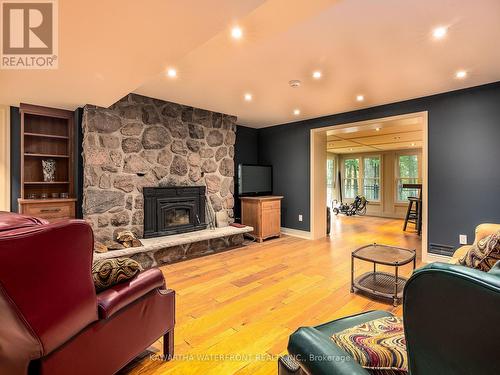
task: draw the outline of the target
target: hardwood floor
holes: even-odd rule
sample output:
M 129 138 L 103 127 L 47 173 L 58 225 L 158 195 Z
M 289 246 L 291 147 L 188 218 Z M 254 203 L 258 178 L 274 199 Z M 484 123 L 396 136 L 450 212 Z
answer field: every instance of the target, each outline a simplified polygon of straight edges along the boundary
M 394 308 L 390 302 L 375 301 L 361 295 L 350 294 L 350 254 L 355 248 L 373 242 L 396 245 L 417 249 L 417 268 L 421 261 L 421 241 L 415 232 L 402 232 L 402 220 L 367 217 L 341 217 L 333 218 L 331 238 L 313 241 L 286 236 L 259 244 L 253 243 L 243 248 L 162 267 L 168 286 L 177 292 L 176 306 L 175 357 L 171 362 L 162 362 L 156 357 L 161 354 L 161 341 L 156 342 L 147 353 L 127 366 L 121 373 L 145 374 L 277 374 L 277 356 L 286 352 L 288 336 L 300 326 L 317 324 L 363 311 L 377 309 L 390 310 L 401 316 L 402 306 Z M 371 264 L 359 261 L 355 269 L 361 273 L 371 269 Z M 401 275 L 409 276 L 412 268 L 411 264 L 401 267 Z

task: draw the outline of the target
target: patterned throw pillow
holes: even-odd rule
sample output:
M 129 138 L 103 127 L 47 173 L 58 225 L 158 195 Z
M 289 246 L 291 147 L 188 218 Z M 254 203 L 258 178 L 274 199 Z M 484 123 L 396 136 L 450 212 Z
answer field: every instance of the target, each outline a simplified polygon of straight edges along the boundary
M 466 254 L 457 262 L 461 265 L 487 272 L 494 266 L 496 262 L 500 260 L 500 231 L 499 231 L 482 239 L 472 246 Z
M 112 259 L 103 259 L 94 261 L 92 268 L 93 279 L 95 287 L 98 292 L 106 289 L 121 282 L 131 279 L 142 270 L 142 268 L 139 263 L 132 259 L 128 258 L 114 258 Z
M 408 364 L 403 325 L 402 321 L 397 317 L 384 317 L 361 324 L 332 335 L 332 340 L 371 374 L 384 375 L 394 374 L 403 375 L 408 373 Z

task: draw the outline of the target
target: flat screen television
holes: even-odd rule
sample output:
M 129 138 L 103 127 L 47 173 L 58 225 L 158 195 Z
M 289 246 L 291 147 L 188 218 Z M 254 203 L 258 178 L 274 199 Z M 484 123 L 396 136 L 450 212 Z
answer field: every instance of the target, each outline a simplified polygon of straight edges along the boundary
M 273 190 L 272 185 L 272 166 L 266 165 L 239 164 L 238 169 L 238 192 L 240 196 L 263 195 L 271 195 Z

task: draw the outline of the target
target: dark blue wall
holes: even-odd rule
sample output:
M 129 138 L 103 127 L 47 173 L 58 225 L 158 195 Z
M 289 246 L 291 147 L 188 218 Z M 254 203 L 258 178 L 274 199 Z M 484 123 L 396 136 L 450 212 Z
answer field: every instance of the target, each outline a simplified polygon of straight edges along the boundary
M 235 190 L 235 204 L 234 209 L 235 221 L 240 222 L 241 216 L 241 206 L 237 191 L 238 193 L 237 172 L 237 168 L 239 164 L 258 164 L 258 131 L 259 130 L 242 126 L 237 126 L 234 161 L 235 163 L 235 178 L 234 182 Z
M 284 195 L 282 218 L 283 227 L 309 231 L 310 227 L 310 188 L 309 184 L 310 168 L 310 129 L 365 120 L 423 111 L 428 111 L 429 129 L 429 198 L 429 243 L 458 246 L 458 234 L 468 234 L 470 241 L 473 237 L 475 225 L 484 222 L 500 222 L 500 175 L 498 166 L 500 162 L 500 82 L 492 84 L 356 111 L 266 128 L 259 130 L 259 163 L 273 165 L 274 194 Z M 298 214 L 303 214 L 303 222 L 298 221 Z

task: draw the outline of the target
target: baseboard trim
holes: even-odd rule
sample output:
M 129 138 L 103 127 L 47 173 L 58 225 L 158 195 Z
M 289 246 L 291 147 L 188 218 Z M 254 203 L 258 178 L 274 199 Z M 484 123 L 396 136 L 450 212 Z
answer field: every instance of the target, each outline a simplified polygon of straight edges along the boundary
M 311 233 L 308 231 L 299 230 L 290 228 L 282 227 L 280 228 L 281 232 L 282 233 L 291 236 L 301 238 L 310 240 L 311 238 Z
M 367 212 L 365 216 L 374 217 L 386 218 L 393 219 L 404 219 L 405 217 L 405 215 L 399 215 L 380 213 L 369 213 Z
M 428 263 L 432 263 L 436 262 L 447 263 L 451 260 L 451 257 L 449 256 L 434 254 L 428 252 L 424 254 L 423 255 L 423 262 Z

